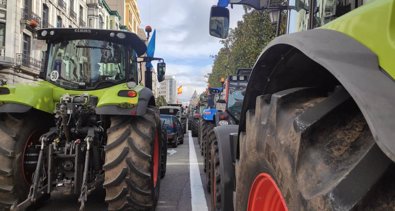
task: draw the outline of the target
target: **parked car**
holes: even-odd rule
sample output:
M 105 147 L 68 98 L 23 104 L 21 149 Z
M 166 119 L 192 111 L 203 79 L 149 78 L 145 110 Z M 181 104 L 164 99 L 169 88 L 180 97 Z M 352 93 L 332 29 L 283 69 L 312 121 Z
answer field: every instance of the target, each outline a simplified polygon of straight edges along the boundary
M 181 123 L 177 117 L 173 115 L 161 114 L 160 117 L 161 121 L 164 122 L 167 132 L 168 144 L 171 144 L 174 148 L 178 146 L 179 144 L 183 144 L 184 140 L 184 137 L 183 128 L 181 124 Z
M 181 124 L 183 128 L 183 132 L 186 133 L 186 114 L 185 116 L 184 110 L 181 104 L 169 104 L 166 106 L 162 106 L 158 109 L 160 109 L 160 114 L 164 114 L 173 115 L 177 117 L 181 123 Z

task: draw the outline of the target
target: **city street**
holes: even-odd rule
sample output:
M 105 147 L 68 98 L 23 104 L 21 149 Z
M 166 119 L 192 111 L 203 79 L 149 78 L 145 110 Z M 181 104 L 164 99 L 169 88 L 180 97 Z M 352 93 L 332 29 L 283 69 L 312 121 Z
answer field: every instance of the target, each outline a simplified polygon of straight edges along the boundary
M 203 164 L 202 157 L 200 153 L 196 138 L 193 138 L 187 133 L 184 137 L 184 144 L 180 145 L 176 148 L 169 148 L 168 151 L 167 170 L 166 175 L 161 181 L 161 186 L 160 195 L 156 211 L 206 211 L 211 209 L 205 208 L 205 206 L 209 206 L 209 195 L 203 186 L 205 178 L 203 170 Z M 75 197 L 59 195 L 55 193 L 48 202 L 38 209 L 32 209 L 30 210 L 51 211 L 55 210 L 70 211 L 78 210 L 79 204 Z M 102 211 L 106 210 L 106 206 L 104 202 L 104 190 L 94 192 L 89 198 L 86 211 Z M 198 166 L 201 180 L 196 182 L 197 177 L 194 175 L 192 176 L 193 189 L 193 193 L 191 190 L 191 177 L 190 168 L 196 166 Z M 191 152 L 196 154 L 198 163 L 190 161 Z M 194 152 L 190 150 L 190 143 L 194 143 Z M 198 195 L 204 191 L 204 199 Z M 192 199 L 194 202 L 194 207 L 192 210 Z

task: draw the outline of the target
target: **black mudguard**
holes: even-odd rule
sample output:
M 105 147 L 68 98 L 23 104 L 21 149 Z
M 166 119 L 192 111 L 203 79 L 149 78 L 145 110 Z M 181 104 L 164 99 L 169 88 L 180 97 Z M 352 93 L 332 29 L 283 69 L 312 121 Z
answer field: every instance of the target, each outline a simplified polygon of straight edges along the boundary
M 235 171 L 233 163 L 231 142 L 230 135 L 232 133 L 237 133 L 238 129 L 238 125 L 227 125 L 225 126 L 214 127 L 214 130 L 218 144 L 219 158 L 220 161 L 221 187 L 219 187 L 223 189 L 221 197 L 221 201 L 227 203 L 223 203 L 224 208 L 223 206 L 222 210 L 227 210 L 229 211 L 234 210 L 233 205 L 233 192 L 235 188 L 234 186 L 235 182 Z
M 8 103 L 0 105 L 0 113 L 24 113 L 29 111 L 32 107 L 30 106 L 20 104 L 12 103 Z
M 395 81 L 380 68 L 377 55 L 359 42 L 350 37 L 339 32 L 323 29 L 315 29 L 309 31 L 280 36 L 271 42 L 264 50 L 254 66 L 246 92 L 241 118 L 239 130 L 245 131 L 246 111 L 255 107 L 256 97 L 260 95 L 269 94 L 295 87 L 316 87 L 324 89 L 338 85 L 343 86 L 355 101 L 362 112 L 378 145 L 389 158 L 395 161 L 395 142 L 393 138 L 395 134 Z

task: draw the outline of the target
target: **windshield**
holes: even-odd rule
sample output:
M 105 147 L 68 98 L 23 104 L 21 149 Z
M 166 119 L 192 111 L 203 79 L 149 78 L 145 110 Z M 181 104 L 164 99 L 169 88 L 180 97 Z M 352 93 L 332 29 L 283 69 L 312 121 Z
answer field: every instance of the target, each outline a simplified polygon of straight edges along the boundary
M 243 103 L 245 92 L 247 85 L 247 81 L 240 82 L 242 81 L 230 81 L 229 84 L 228 106 L 228 112 L 229 112 L 238 120 L 239 120 Z
M 160 108 L 160 113 L 162 114 L 177 115 L 177 113 L 181 110 L 178 108 Z
M 164 124 L 168 125 L 172 124 L 172 121 L 171 116 L 160 116 L 161 122 L 164 122 Z
M 119 44 L 100 40 L 91 40 L 83 39 L 81 40 L 72 40 L 56 43 L 51 45 L 49 53 L 47 76 L 46 75 L 47 80 L 67 89 L 98 89 L 108 87 L 126 80 L 126 51 L 125 47 Z
M 290 32 L 301 31 L 309 29 L 310 15 L 310 7 L 309 3 L 313 2 L 313 6 L 314 20 L 313 27 L 319 27 L 339 17 L 348 12 L 353 8 L 351 6 L 353 1 L 349 0 L 312 0 L 314 1 L 306 0 L 295 0 L 295 7 L 296 11 L 291 12 L 290 23 L 290 28 L 291 28 Z

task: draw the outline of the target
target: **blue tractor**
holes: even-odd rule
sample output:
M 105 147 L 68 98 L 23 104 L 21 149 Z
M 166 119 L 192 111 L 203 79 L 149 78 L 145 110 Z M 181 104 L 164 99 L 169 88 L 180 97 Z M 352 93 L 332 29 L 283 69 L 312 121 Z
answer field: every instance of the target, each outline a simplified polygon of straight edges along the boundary
M 217 113 L 225 111 L 225 101 L 222 96 L 223 92 L 223 87 L 209 87 L 206 97 L 207 103 L 207 107 L 203 110 L 200 122 L 199 123 L 199 137 L 198 137 L 202 154 L 204 158 L 205 162 L 204 167 L 204 171 L 207 171 L 208 167 L 208 159 L 207 154 L 210 146 L 208 142 L 209 138 L 207 135 L 215 128 L 217 124 L 216 117 Z M 207 187 L 210 191 L 210 185 L 208 182 Z

